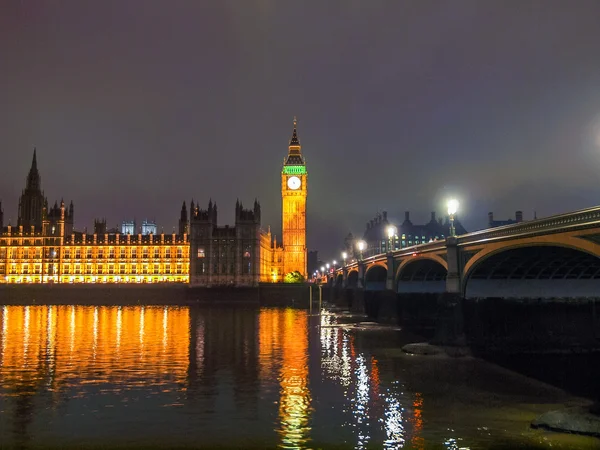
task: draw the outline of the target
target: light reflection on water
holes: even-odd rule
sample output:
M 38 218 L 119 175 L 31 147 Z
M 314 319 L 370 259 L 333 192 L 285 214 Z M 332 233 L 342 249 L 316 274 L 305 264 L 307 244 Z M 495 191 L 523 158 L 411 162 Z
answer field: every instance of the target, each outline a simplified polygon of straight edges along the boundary
M 412 370 L 427 381 L 421 386 L 437 386 L 437 380 L 429 375 L 435 365 L 420 369 L 413 360 L 379 355 L 377 346 L 359 333 L 337 325 L 336 315 L 309 316 L 306 311 L 280 308 L 194 308 L 170 306 L 3 306 L 0 311 L 0 428 L 2 444 L 23 447 L 30 445 L 78 446 L 87 442 L 105 445 L 135 442 L 141 447 L 216 445 L 240 448 L 321 448 L 336 444 L 336 448 L 458 448 L 486 445 L 471 422 L 457 429 L 450 426 L 454 418 L 443 414 L 454 404 L 440 404 L 439 396 L 424 392 L 411 377 Z M 495 441 L 501 437 L 501 430 L 496 430 Z

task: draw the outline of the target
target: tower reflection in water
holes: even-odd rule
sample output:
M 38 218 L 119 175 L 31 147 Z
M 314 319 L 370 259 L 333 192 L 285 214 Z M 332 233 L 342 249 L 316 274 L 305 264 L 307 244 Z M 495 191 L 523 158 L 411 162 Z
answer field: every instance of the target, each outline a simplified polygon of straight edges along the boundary
M 273 309 L 264 309 L 260 311 L 259 322 L 259 341 L 261 373 L 261 379 L 266 380 L 276 372 L 280 386 L 279 415 L 280 426 L 278 431 L 281 438 L 281 448 L 302 448 L 308 441 L 310 432 L 309 421 L 310 417 L 311 399 L 308 383 L 308 317 L 305 311 Z

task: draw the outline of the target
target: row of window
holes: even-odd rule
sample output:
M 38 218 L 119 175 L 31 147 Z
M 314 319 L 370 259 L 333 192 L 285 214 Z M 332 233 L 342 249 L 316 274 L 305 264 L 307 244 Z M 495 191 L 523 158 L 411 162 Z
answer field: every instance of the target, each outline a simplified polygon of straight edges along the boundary
M 212 274 L 224 274 L 235 275 L 235 269 L 234 264 L 222 264 L 214 263 L 212 266 Z M 209 265 L 202 261 L 196 267 L 195 271 L 197 275 L 202 274 L 207 274 L 207 272 Z M 243 264 L 242 274 L 252 274 L 252 265 L 249 261 Z
M 114 249 L 110 249 L 106 252 L 101 249 L 94 253 L 90 248 L 84 253 L 78 249 L 72 252 L 68 249 L 64 250 L 63 257 L 65 259 L 75 258 L 76 259 L 81 259 L 83 253 L 87 259 L 98 258 L 116 258 L 117 253 L 122 260 L 129 257 L 134 258 L 140 257 L 148 259 L 152 254 L 152 257 L 157 259 L 161 257 L 169 258 L 173 257 L 182 258 L 184 257 L 183 249 L 179 248 L 175 251 L 171 252 L 170 248 L 165 249 L 163 253 L 156 248 L 152 253 L 145 249 L 139 252 L 135 248 L 128 252 L 122 248 L 118 253 Z M 8 254 L 8 259 L 19 258 L 28 259 L 41 258 L 43 250 L 30 248 L 31 249 L 8 249 L 8 253 L 5 249 L 0 249 L 0 259 L 6 258 Z M 52 258 L 58 257 L 55 249 L 46 249 L 45 253 L 45 257 Z
M 181 263 L 174 267 L 168 264 L 164 265 L 163 271 L 158 264 L 152 266 L 144 265 L 138 268 L 134 263 L 129 271 L 125 265 L 114 266 L 116 265 L 110 265 L 104 266 L 99 264 L 94 268 L 90 263 L 83 268 L 79 264 L 72 267 L 66 265 L 62 267 L 62 274 L 79 274 L 83 273 L 88 274 L 92 274 L 96 273 L 101 274 L 105 273 L 112 274 L 118 273 L 123 274 L 129 273 L 134 274 L 157 274 L 162 273 L 169 274 L 173 273 L 182 274 L 183 270 Z M 16 266 L 12 264 L 9 268 L 8 274 L 12 275 L 17 274 L 41 274 L 41 265 L 36 265 L 31 266 L 23 265 L 20 269 Z M 58 273 L 58 269 L 52 265 L 47 268 L 47 273 Z M 5 270 L 4 266 L 0 266 L 0 274 L 4 274 Z
M 235 255 L 234 249 L 232 249 L 228 252 L 223 249 L 220 250 L 214 249 L 212 253 L 213 258 L 221 257 L 222 258 L 228 257 L 233 258 Z M 197 248 L 197 258 L 206 258 L 206 252 L 204 248 Z M 250 258 L 251 254 L 249 250 L 245 250 L 242 254 L 243 258 Z
M 80 283 L 141 283 L 166 283 L 175 282 L 179 283 L 188 281 L 187 275 L 179 276 L 137 276 L 127 276 L 123 277 L 119 276 L 105 276 L 101 277 L 91 276 L 69 276 L 63 277 L 51 276 L 45 277 L 33 276 L 6 276 L 5 280 L 9 283 L 36 283 L 45 282 Z M 0 282 L 4 281 L 0 275 Z

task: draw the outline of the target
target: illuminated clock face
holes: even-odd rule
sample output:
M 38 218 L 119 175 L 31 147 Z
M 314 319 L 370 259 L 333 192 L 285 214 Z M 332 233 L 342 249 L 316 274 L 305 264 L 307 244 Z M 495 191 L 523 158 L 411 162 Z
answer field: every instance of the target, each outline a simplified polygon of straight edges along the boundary
M 288 178 L 287 183 L 289 188 L 293 190 L 300 188 L 301 184 L 301 180 L 297 177 L 295 176 L 291 176 L 293 177 Z

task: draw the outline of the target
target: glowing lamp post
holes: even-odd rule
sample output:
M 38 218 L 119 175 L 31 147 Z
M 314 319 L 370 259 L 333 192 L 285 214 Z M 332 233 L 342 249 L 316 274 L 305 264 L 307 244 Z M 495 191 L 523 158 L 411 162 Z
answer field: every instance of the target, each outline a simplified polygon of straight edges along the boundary
M 344 268 L 346 265 L 346 260 L 348 256 L 347 252 L 342 252 L 341 256 L 342 256 Z
M 365 250 L 366 246 L 366 245 L 365 241 L 361 240 L 357 242 L 357 247 L 359 251 L 359 259 L 362 260 L 363 258 L 363 251 Z
M 391 225 L 390 224 L 387 228 L 388 242 L 388 252 L 392 252 L 393 250 L 393 245 L 394 237 L 396 236 L 397 230 L 395 226 Z
M 449 215 L 450 227 L 450 236 L 453 237 L 455 236 L 454 217 L 458 209 L 459 204 L 458 200 L 454 199 L 450 199 L 447 203 L 447 210 Z

